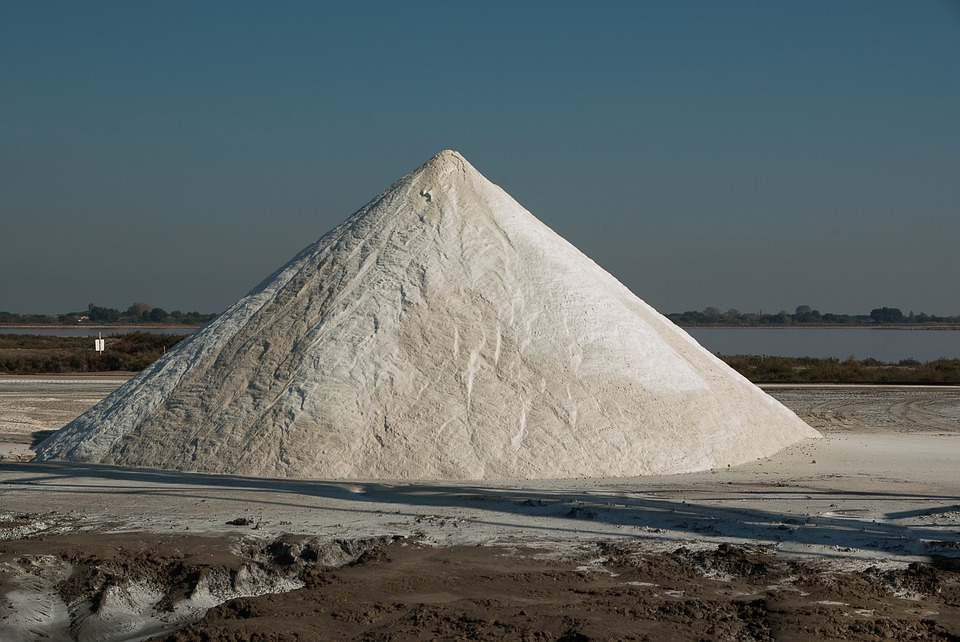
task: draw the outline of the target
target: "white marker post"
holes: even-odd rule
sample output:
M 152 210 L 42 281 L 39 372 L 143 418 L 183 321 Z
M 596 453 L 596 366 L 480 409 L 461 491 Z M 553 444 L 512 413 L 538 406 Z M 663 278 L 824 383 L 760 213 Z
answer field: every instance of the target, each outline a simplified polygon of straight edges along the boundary
M 98 337 L 95 341 L 95 349 L 99 356 L 105 349 L 105 340 L 102 338 L 101 333 L 98 333 Z

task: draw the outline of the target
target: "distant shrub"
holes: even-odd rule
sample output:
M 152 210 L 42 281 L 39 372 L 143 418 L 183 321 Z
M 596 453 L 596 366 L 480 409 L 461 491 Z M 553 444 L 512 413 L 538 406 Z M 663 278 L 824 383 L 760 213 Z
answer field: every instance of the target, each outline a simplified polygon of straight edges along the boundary
M 897 363 L 885 363 L 872 359 L 858 360 L 850 358 L 843 361 L 833 358 L 800 358 L 748 355 L 717 355 L 745 377 L 756 383 L 833 383 L 918 384 L 960 384 L 960 359 L 941 359 L 923 363 L 910 358 Z
M 187 336 L 136 332 L 127 334 L 110 335 L 106 337 L 106 351 L 101 354 L 96 353 L 91 339 L 82 337 L 59 337 L 17 334 L 0 334 L 0 373 L 11 374 L 43 374 L 121 371 L 135 372 L 146 368 Z

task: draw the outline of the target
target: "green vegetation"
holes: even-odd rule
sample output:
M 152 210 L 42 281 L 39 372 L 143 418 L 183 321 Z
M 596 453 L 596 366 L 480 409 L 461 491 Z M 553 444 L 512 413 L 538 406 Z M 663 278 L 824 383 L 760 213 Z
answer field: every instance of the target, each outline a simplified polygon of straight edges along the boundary
M 960 384 L 960 359 L 940 359 L 924 363 L 911 359 L 904 360 L 897 363 L 885 363 L 872 359 L 858 360 L 850 358 L 842 361 L 835 358 L 800 358 L 746 355 L 720 356 L 721 359 L 754 383 L 847 383 L 872 384 Z
M 186 325 L 193 326 L 202 325 L 217 317 L 215 313 L 183 312 L 176 310 L 171 312 L 143 303 L 134 303 L 124 311 L 95 305 L 91 302 L 85 312 L 70 312 L 56 315 L 20 314 L 0 311 L 0 325 L 24 325 L 28 326 L 43 325 L 88 325 L 101 324 L 124 325 Z
M 806 305 L 797 306 L 794 315 L 783 310 L 775 314 L 751 313 L 742 313 L 734 308 L 724 312 L 714 307 L 708 307 L 702 311 L 689 311 L 681 313 L 672 313 L 665 315 L 680 326 L 769 326 L 778 327 L 794 325 L 821 326 L 843 325 L 850 326 L 906 325 L 914 326 L 960 324 L 960 316 L 949 317 L 910 312 L 906 315 L 898 308 L 883 307 L 874 309 L 867 315 L 855 315 L 822 313 Z
M 41 374 L 125 371 L 134 372 L 147 367 L 186 336 L 140 332 L 105 337 L 106 351 L 100 355 L 95 351 L 92 339 L 84 337 L 62 337 L 19 334 L 0 334 L 0 374 Z

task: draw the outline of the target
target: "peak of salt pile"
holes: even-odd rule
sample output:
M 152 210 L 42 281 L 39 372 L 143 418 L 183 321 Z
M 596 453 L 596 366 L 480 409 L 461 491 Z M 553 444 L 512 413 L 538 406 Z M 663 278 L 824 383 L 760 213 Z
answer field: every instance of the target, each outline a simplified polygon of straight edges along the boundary
M 209 325 L 39 446 L 38 458 L 245 475 L 317 478 L 392 478 L 445 479 L 599 477 L 685 472 L 735 464 L 770 455 L 792 442 L 819 435 L 788 410 L 733 371 L 478 173 L 459 153 L 445 150 L 399 181 L 303 252 Z

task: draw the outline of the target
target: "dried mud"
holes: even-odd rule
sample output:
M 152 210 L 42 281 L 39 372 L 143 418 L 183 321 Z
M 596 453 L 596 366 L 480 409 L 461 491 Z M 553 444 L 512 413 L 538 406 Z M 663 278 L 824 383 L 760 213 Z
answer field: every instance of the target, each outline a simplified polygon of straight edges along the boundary
M 723 545 L 711 551 L 694 552 L 683 548 L 667 554 L 646 554 L 624 544 L 601 543 L 574 560 L 537 559 L 530 551 L 518 556 L 487 548 L 424 548 L 394 544 L 341 569 L 302 572 L 306 587 L 287 594 L 234 599 L 209 611 L 204 619 L 163 639 L 173 642 L 212 640 L 253 640 L 274 641 L 328 639 L 396 640 L 419 639 L 507 640 L 887 640 L 956 640 L 960 610 L 960 580 L 955 563 L 914 564 L 895 571 L 869 568 L 860 573 L 831 573 L 814 564 L 783 560 L 761 549 Z
M 62 536 L 0 543 L 0 564 L 35 567 L 38 575 L 55 560 L 72 568 L 54 587 L 75 618 L 70 634 L 78 639 L 97 639 L 83 625 L 106 611 L 132 586 L 148 586 L 158 598 L 152 610 L 173 617 L 178 605 L 217 584 L 238 594 L 252 589 L 241 580 L 260 574 L 264 589 L 294 582 L 301 587 L 284 593 L 236 597 L 211 608 L 202 619 L 151 638 L 148 630 L 132 631 L 136 636 L 104 638 L 194 642 L 214 640 L 277 641 L 336 639 L 385 640 L 756 640 L 960 640 L 960 561 L 942 557 L 896 569 L 869 567 L 857 573 L 840 571 L 815 561 L 783 558 L 762 547 L 725 545 L 697 551 L 682 547 L 668 553 L 652 553 L 629 541 L 586 544 L 575 555 L 559 558 L 549 550 L 478 547 L 428 547 L 408 538 L 373 538 L 362 541 L 320 542 L 312 538 L 290 536 L 267 542 L 192 536 L 135 535 Z

